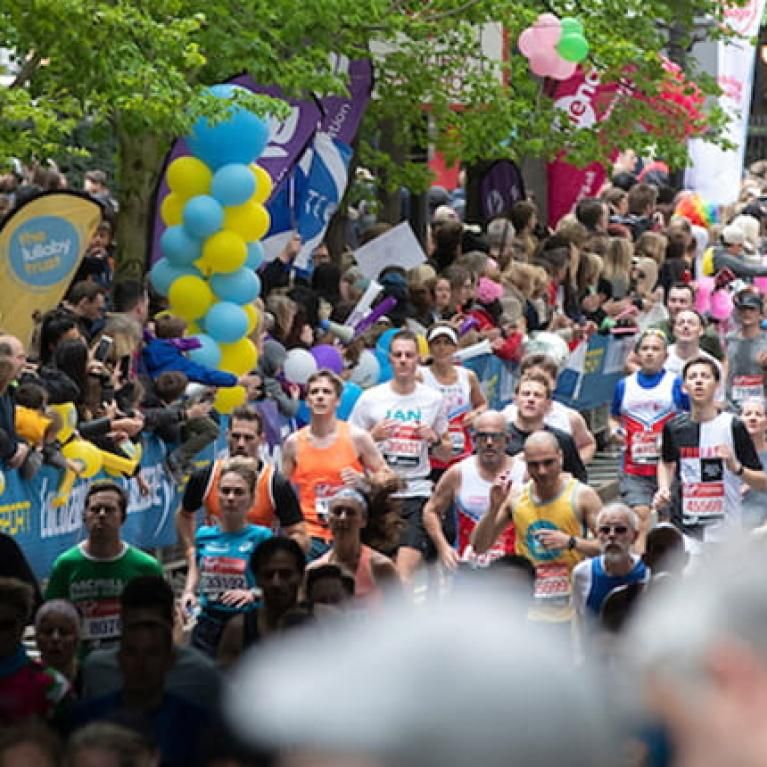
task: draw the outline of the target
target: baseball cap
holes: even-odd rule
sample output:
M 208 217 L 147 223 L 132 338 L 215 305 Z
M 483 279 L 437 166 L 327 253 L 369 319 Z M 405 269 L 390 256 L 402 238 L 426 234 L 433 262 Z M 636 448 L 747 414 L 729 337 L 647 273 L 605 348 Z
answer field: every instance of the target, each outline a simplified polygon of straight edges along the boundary
M 762 311 L 762 299 L 759 294 L 751 290 L 744 290 L 737 294 L 734 299 L 735 308 L 754 308 Z
M 458 337 L 456 331 L 451 327 L 440 325 L 431 328 L 428 332 L 427 337 L 427 341 L 430 342 L 441 336 L 447 337 L 453 344 L 458 345 Z
M 726 245 L 743 244 L 745 241 L 745 235 L 742 229 L 738 225 L 729 224 L 722 229 L 721 237 L 722 242 Z

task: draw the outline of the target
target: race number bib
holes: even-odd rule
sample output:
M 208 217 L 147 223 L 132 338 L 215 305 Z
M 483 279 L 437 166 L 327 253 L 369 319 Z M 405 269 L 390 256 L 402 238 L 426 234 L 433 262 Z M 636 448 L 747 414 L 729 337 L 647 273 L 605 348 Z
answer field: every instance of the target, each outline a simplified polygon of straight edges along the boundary
M 328 525 L 329 503 L 333 496 L 337 493 L 341 486 L 320 483 L 315 486 L 315 512 L 320 523 L 324 525 Z
M 753 398 L 761 399 L 764 395 L 764 377 L 761 375 L 751 375 L 747 376 L 737 376 L 733 377 L 732 388 L 732 399 L 736 402 L 740 403 Z
M 634 464 L 653 464 L 658 462 L 660 455 L 659 445 L 660 439 L 660 434 L 653 432 L 634 432 L 631 438 L 631 459 Z
M 690 525 L 707 525 L 722 519 L 725 514 L 725 491 L 723 482 L 708 482 L 706 483 L 691 483 L 682 485 L 682 503 L 683 523 Z
M 388 465 L 394 468 L 416 468 L 420 462 L 423 440 L 417 436 L 416 426 L 410 425 L 400 425 L 395 428 L 393 435 L 387 440 L 383 451 L 384 457 Z
M 88 601 L 77 603 L 82 615 L 82 632 L 83 640 L 92 643 L 115 642 L 119 637 L 121 632 L 120 615 L 120 602 L 118 597 Z
M 542 606 L 565 606 L 569 604 L 571 592 L 570 574 L 567 566 L 563 564 L 544 564 L 536 566 L 535 587 L 535 601 Z
M 230 557 L 203 557 L 200 566 L 200 592 L 213 601 L 218 601 L 224 592 L 232 590 L 244 590 L 248 588 L 246 577 L 246 560 Z

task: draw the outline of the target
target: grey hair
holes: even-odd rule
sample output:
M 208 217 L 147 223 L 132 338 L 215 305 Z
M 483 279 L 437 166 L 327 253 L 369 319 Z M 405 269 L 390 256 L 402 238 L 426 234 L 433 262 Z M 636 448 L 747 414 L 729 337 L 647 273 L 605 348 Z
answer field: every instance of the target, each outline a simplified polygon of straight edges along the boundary
M 600 524 L 600 521 L 603 515 L 607 512 L 620 512 L 626 515 L 628 525 L 635 531 L 638 531 L 640 525 L 638 516 L 634 510 L 626 504 L 619 502 L 614 502 L 604 506 L 598 513 L 596 520 L 597 528 Z
M 76 608 L 69 600 L 63 599 L 53 599 L 43 603 L 36 612 L 35 619 L 35 628 L 39 629 L 40 624 L 43 619 L 52 614 L 61 615 L 69 619 L 76 626 L 78 635 L 80 632 L 80 624 L 81 620 L 80 615 Z
M 487 226 L 487 236 L 488 244 L 491 249 L 501 249 L 508 248 L 515 235 L 515 231 L 511 221 L 505 218 L 494 218 Z

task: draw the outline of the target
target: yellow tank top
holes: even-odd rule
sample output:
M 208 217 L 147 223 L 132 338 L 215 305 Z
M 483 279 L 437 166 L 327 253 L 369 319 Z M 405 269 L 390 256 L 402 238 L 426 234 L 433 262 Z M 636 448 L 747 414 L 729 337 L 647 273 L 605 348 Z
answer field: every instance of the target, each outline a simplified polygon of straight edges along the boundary
M 570 574 L 575 565 L 585 556 L 571 549 L 546 549 L 538 541 L 537 534 L 546 529 L 559 530 L 570 536 L 583 536 L 586 530 L 575 514 L 575 500 L 580 483 L 575 479 L 569 479 L 558 496 L 547 502 L 540 502 L 533 496 L 533 481 L 528 481 L 514 507 L 513 520 L 516 532 L 517 552 L 531 560 L 536 569 L 535 604 L 530 613 L 530 619 L 552 622 L 569 621 L 573 615 Z

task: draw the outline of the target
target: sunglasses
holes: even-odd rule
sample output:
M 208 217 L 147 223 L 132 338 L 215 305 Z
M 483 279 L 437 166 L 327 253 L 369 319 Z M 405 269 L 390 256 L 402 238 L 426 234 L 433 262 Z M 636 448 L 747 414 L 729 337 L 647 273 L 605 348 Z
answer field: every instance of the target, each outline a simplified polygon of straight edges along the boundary
M 507 435 L 505 432 L 475 432 L 474 435 L 475 441 L 479 442 L 486 441 L 499 442 L 505 439 Z
M 628 531 L 628 527 L 625 525 L 603 525 L 599 527 L 598 532 L 603 535 L 609 535 L 613 531 L 619 535 L 625 535 Z
M 336 517 L 340 517 L 343 513 L 348 517 L 353 517 L 359 515 L 359 510 L 355 507 L 344 505 L 337 505 L 330 507 L 329 514 Z

